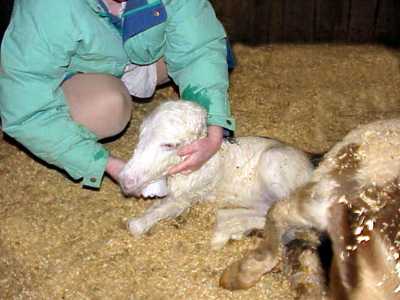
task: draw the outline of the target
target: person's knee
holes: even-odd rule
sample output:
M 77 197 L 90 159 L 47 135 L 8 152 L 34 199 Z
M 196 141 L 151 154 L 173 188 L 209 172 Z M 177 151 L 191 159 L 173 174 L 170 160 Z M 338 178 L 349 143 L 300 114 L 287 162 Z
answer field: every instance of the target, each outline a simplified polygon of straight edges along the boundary
M 127 89 L 120 79 L 110 75 L 96 74 L 78 74 L 65 82 L 62 86 L 69 106 L 72 119 L 76 122 L 85 126 L 97 135 L 100 139 L 118 134 L 125 128 L 130 119 L 132 107 L 131 97 Z
M 168 73 L 166 64 L 163 58 L 159 59 L 156 64 L 157 80 L 157 85 L 160 85 L 166 83 L 170 80 L 168 76 Z
M 130 120 L 131 116 L 132 106 L 132 101 L 130 95 L 122 90 L 110 90 L 107 94 L 102 96 L 103 104 L 102 111 L 105 113 L 103 121 L 107 123 L 108 130 L 102 134 L 102 137 L 112 136 L 118 134 L 124 130 Z

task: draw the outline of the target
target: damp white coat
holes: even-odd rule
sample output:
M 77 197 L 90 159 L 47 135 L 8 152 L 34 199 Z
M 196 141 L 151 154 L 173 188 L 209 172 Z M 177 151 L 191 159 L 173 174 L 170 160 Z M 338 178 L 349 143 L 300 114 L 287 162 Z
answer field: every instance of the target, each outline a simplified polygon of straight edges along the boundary
M 143 234 L 159 221 L 168 218 L 176 218 L 195 203 L 201 201 L 215 201 L 220 207 L 217 213 L 217 222 L 212 243 L 213 248 L 220 248 L 230 239 L 238 239 L 254 229 L 263 229 L 266 212 L 274 202 L 286 196 L 309 179 L 312 171 L 312 166 L 307 156 L 301 151 L 276 140 L 258 137 L 246 137 L 238 138 L 233 141 L 224 141 L 219 151 L 198 170 L 188 175 L 179 174 L 172 176 L 166 176 L 168 168 L 180 162 L 183 158 L 176 153 L 179 148 L 207 135 L 206 111 L 195 103 L 180 100 L 164 102 L 143 121 L 140 130 L 139 140 L 132 157 L 120 174 L 121 187 L 126 195 L 145 196 L 163 196 L 163 198 L 154 200 L 154 204 L 141 216 L 137 216 L 129 221 L 128 226 L 131 233 L 136 236 Z

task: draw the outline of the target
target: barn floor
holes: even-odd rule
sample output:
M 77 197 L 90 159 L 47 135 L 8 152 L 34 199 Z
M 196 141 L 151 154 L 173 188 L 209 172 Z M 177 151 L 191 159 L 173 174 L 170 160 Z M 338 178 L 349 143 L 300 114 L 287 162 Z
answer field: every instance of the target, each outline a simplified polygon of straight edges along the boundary
M 199 205 L 177 220 L 160 222 L 146 237 L 135 239 L 129 235 L 124 224 L 127 218 L 141 213 L 151 202 L 122 196 L 117 185 L 105 177 L 101 191 L 82 189 L 59 173 L 34 160 L 4 137 L 0 142 L 0 299 L 239 299 L 293 299 L 286 280 L 278 273 L 266 275 L 257 286 L 247 291 L 231 292 L 220 289 L 217 284 L 219 276 L 225 267 L 257 244 L 257 236 L 230 243 L 221 250 L 212 252 L 209 244 L 214 224 L 214 207 L 206 204 Z M 239 63 L 231 78 L 231 100 L 232 110 L 237 120 L 237 136 L 252 135 L 275 137 L 312 152 L 326 151 L 352 127 L 373 120 L 400 116 L 400 53 L 380 46 L 280 45 L 253 48 L 237 44 L 234 48 Z M 150 103 L 135 104 L 133 119 L 126 133 L 119 139 L 105 144 L 115 154 L 128 159 L 135 144 L 137 129 L 144 115 L 156 106 L 161 99 L 176 97 L 170 86 L 157 91 L 155 99 Z

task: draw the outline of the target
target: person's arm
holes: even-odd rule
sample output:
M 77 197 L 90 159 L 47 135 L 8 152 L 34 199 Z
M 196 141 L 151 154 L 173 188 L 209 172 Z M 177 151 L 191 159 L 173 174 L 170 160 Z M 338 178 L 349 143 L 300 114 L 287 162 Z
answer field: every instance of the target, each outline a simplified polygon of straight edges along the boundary
M 83 185 L 94 187 L 99 187 L 108 161 L 108 152 L 101 144 L 97 143 L 97 138 L 92 132 L 76 123 L 71 119 L 62 89 L 60 87 L 71 57 L 77 49 L 80 39 L 79 27 L 74 22 L 74 16 L 80 17 L 73 10 L 69 1 L 38 0 L 32 1 L 16 1 L 12 19 L 3 41 L 1 51 L 0 96 L 0 110 L 2 121 L 2 130 L 17 140 L 37 156 L 49 163 L 64 169 L 74 179 L 83 179 Z
M 203 164 L 219 149 L 223 138 L 223 128 L 234 131 L 235 123 L 231 115 L 228 94 L 228 76 L 226 36 L 223 27 L 217 19 L 209 2 L 204 0 L 193 0 L 189 1 L 176 1 L 175 5 L 171 6 L 166 35 L 167 42 L 165 56 L 169 74 L 180 89 L 181 98 L 189 101 L 193 101 L 203 106 L 208 112 L 208 136 L 183 148 L 178 152 L 183 156 L 188 156 L 185 161 L 169 170 L 171 174 L 198 169 Z
M 207 0 L 190 0 L 188 1 L 178 1 L 174 4 L 171 4 L 170 13 L 166 30 L 166 39 L 165 58 L 169 74 L 178 86 L 183 99 L 196 102 L 208 110 L 208 125 L 216 125 L 231 130 L 235 128 L 234 120 L 231 116 L 228 94 L 229 81 L 228 76 L 226 35 L 222 25 L 216 17 L 212 7 Z

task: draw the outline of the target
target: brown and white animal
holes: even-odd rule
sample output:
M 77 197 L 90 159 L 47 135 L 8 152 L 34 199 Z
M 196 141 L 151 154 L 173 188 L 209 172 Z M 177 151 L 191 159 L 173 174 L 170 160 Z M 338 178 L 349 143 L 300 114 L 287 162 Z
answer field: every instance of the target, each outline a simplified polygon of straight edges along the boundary
M 138 143 L 132 157 L 120 174 L 121 184 L 124 193 L 128 195 L 143 196 L 166 196 L 158 200 L 142 216 L 129 220 L 128 227 L 131 233 L 136 236 L 143 234 L 159 221 L 168 218 L 176 218 L 198 201 L 214 201 L 225 207 L 217 212 L 217 224 L 212 242 L 214 248 L 222 247 L 229 239 L 238 239 L 254 229 L 262 229 L 265 222 L 265 214 L 272 203 L 286 196 L 309 179 L 313 168 L 306 154 L 299 150 L 272 139 L 253 137 L 238 138 L 235 142 L 224 141 L 219 151 L 198 170 L 187 175 L 178 174 L 173 176 L 167 176 L 167 169 L 183 160 L 176 152 L 178 148 L 207 135 L 207 113 L 201 106 L 188 101 L 180 100 L 164 102 L 147 117 L 141 125 Z
M 258 247 L 241 260 L 233 264 L 225 270 L 220 280 L 221 286 L 232 290 L 252 287 L 266 273 L 276 266 L 282 254 L 285 261 L 290 263 L 291 259 L 287 253 L 297 255 L 294 260 L 297 264 L 294 269 L 302 270 L 303 274 L 292 274 L 300 277 L 292 279 L 301 299 L 321 299 L 326 296 L 336 300 L 389 300 L 400 299 L 400 129 L 400 119 L 373 122 L 352 131 L 329 151 L 320 165 L 315 171 L 310 181 L 287 198 L 275 204 L 268 213 L 265 228 L 265 238 Z M 318 267 L 315 258 L 316 252 L 309 248 L 306 256 L 301 259 L 298 252 L 288 251 L 283 254 L 283 239 L 289 235 L 292 230 L 306 232 L 310 229 L 327 232 L 332 242 L 333 256 L 330 277 L 330 286 L 326 294 L 323 277 L 322 268 Z M 306 259 L 312 268 L 300 267 Z

